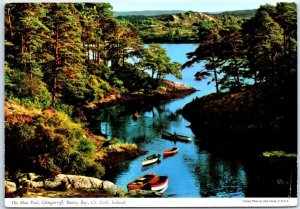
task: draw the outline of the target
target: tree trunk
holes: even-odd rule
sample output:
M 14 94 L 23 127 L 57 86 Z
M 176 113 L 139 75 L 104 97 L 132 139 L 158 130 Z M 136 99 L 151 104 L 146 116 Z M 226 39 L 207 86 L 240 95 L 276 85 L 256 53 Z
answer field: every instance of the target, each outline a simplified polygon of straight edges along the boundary
M 213 65 L 214 76 L 216 87 L 216 93 L 219 94 L 219 89 L 218 84 L 219 86 L 218 82 L 217 73 L 216 67 L 215 60 L 214 52 L 212 55 Z
M 90 52 L 90 47 L 88 42 L 87 44 L 87 69 L 89 72 L 90 58 L 89 59 Z
M 31 45 L 30 43 L 28 47 L 29 53 L 29 64 L 28 68 L 29 76 L 30 81 L 32 81 L 32 56 Z M 30 41 L 31 43 L 32 36 L 31 34 L 30 37 Z
M 21 71 L 24 72 L 25 72 L 25 64 L 24 60 L 25 46 L 24 34 L 22 32 L 21 37 Z
M 99 50 L 100 46 L 99 48 L 99 43 L 97 43 L 97 47 L 95 48 L 97 48 L 96 59 L 96 63 L 99 64 L 100 64 L 100 48 Z
M 58 45 L 59 41 L 59 37 L 58 26 L 56 26 L 56 36 L 55 53 L 55 63 L 53 71 L 54 71 L 53 74 L 54 74 L 52 88 L 52 101 L 51 105 L 54 109 L 56 105 L 56 99 L 57 83 L 57 73 L 59 62 L 59 47 Z
M 55 109 L 56 103 L 56 93 L 57 89 L 56 91 L 57 85 L 57 79 L 56 75 L 53 79 L 52 95 L 52 102 L 51 107 Z
M 240 74 L 239 69 L 237 62 L 236 55 L 234 55 L 234 61 L 236 72 L 236 79 L 237 85 L 240 91 L 240 77 L 239 72 Z
M 95 43 L 92 49 L 93 51 L 92 50 L 93 58 L 93 62 L 97 61 L 96 60 L 95 47 Z
M 10 30 L 11 37 L 12 39 L 14 35 L 13 31 L 13 27 L 10 14 L 10 9 L 9 7 L 7 11 L 8 15 L 8 22 Z

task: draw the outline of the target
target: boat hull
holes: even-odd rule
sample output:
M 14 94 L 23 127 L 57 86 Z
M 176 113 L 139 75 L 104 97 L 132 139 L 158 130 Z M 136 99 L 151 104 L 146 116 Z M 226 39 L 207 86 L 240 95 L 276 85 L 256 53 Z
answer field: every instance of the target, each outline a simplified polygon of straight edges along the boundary
M 146 158 L 142 161 L 142 164 L 143 166 L 148 165 L 155 163 L 159 160 L 160 156 L 160 154 L 153 154 L 155 155 L 151 155 Z
M 180 141 L 189 142 L 191 141 L 191 137 L 180 135 L 175 134 L 177 135 L 175 135 L 162 130 L 161 132 L 162 138 L 173 140 L 175 140 L 176 142 L 176 140 Z
M 174 154 L 178 153 L 178 148 L 174 148 L 166 150 L 163 152 L 164 157 L 165 156 L 174 155 Z
M 150 189 L 153 191 L 159 191 L 164 190 L 164 188 L 168 186 L 168 177 L 166 176 L 159 176 L 158 182 L 157 180 L 155 183 L 150 184 Z
M 147 187 L 151 182 L 152 184 L 158 181 L 159 179 L 159 177 L 157 175 L 153 174 L 148 174 L 146 175 L 145 175 L 136 179 L 128 184 L 127 185 L 128 192 L 129 190 L 142 189 L 143 189 Z
M 145 161 L 142 162 L 143 167 L 144 166 L 156 163 L 159 159 L 160 158 L 158 158 L 154 159 Z

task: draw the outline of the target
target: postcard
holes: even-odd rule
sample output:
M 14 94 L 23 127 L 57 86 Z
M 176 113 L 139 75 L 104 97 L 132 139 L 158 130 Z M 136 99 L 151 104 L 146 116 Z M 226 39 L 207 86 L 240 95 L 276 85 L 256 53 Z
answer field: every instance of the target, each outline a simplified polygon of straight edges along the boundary
M 4 5 L 4 50 L 5 99 L 4 106 L 5 160 L 4 175 L 6 207 L 171 207 L 291 207 L 297 205 L 297 48 L 297 6 L 295 2 L 261 1 L 131 0 L 104 0 L 87 2 L 8 2 Z

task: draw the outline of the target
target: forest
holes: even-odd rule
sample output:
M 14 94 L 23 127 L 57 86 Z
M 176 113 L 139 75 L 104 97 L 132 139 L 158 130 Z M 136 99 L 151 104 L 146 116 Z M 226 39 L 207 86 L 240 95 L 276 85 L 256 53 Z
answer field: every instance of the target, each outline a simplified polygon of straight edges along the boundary
M 95 135 L 88 128 L 88 120 L 83 109 L 96 105 L 102 100 L 110 97 L 121 98 L 133 93 L 147 94 L 160 89 L 166 75 L 171 74 L 179 78 L 183 69 L 199 62 L 205 62 L 205 68 L 199 70 L 195 77 L 199 82 L 207 81 L 214 84 L 216 93 L 205 98 L 206 105 L 213 96 L 220 98 L 224 95 L 252 91 L 259 94 L 259 98 L 252 97 L 257 102 L 254 106 L 261 108 L 265 102 L 275 101 L 279 106 L 267 105 L 268 120 L 272 117 L 272 127 L 283 127 L 287 130 L 295 131 L 295 124 L 297 97 L 297 12 L 295 3 L 279 3 L 275 6 L 265 4 L 255 11 L 255 15 L 245 17 L 233 16 L 227 13 L 216 15 L 204 14 L 191 11 L 174 15 L 163 15 L 154 18 L 132 16 L 113 18 L 112 6 L 107 3 L 10 3 L 5 5 L 5 164 L 6 178 L 15 178 L 21 172 L 35 172 L 54 176 L 60 173 L 78 174 L 101 178 L 105 174 L 104 161 L 109 157 L 106 152 L 106 148 L 110 143 L 104 137 Z M 197 50 L 187 53 L 188 61 L 182 65 L 171 61 L 163 47 L 158 44 L 163 42 L 174 42 L 179 43 L 192 42 L 198 44 Z M 123 143 L 115 138 L 115 145 L 127 151 L 139 149 L 135 145 Z M 193 110 L 197 110 L 202 101 L 195 100 L 196 105 L 187 114 L 193 115 Z
M 6 4 L 5 11 L 5 96 L 6 168 L 12 174 L 20 170 L 34 170 L 48 174 L 63 172 L 101 177 L 104 173 L 104 169 L 98 161 L 104 158 L 105 138 L 94 136 L 87 128 L 87 119 L 83 109 L 97 103 L 102 99 L 109 97 L 118 98 L 132 92 L 150 92 L 158 88 L 163 77 L 168 73 L 181 77 L 181 66 L 167 57 L 165 49 L 156 44 L 151 44 L 146 49 L 137 34 L 136 28 L 128 22 L 115 19 L 112 15 L 112 6 L 106 3 L 24 3 L 20 4 Z M 128 145 L 128 150 L 136 145 Z M 130 58 L 139 61 L 130 62 Z
M 202 60 L 206 61 L 205 69 L 199 71 L 198 75 L 200 79 L 211 75 L 216 88 L 216 94 L 222 90 L 231 92 L 244 90 L 249 85 L 271 83 L 274 85 L 287 84 L 291 81 L 295 82 L 297 70 L 297 20 L 296 5 L 292 3 L 278 3 L 276 7 L 268 4 L 260 7 L 253 18 L 245 19 L 226 15 L 214 21 L 204 21 L 199 23 L 198 30 L 199 40 L 198 38 L 199 47 L 193 52 L 187 54 L 189 61 L 185 63 L 183 67 L 189 66 Z

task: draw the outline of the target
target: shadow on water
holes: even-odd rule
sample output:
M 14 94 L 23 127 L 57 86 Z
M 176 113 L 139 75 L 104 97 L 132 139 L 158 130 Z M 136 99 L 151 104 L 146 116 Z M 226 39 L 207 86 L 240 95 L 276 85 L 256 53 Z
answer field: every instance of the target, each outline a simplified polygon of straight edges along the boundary
M 288 185 L 292 182 L 297 182 L 296 167 L 296 162 L 287 160 L 286 162 L 266 161 L 256 157 L 262 149 L 257 149 L 251 141 L 259 140 L 259 137 L 245 133 L 225 134 L 214 131 L 205 134 L 201 128 L 192 127 L 178 112 L 184 105 L 196 98 L 215 91 L 213 85 L 207 86 L 205 81 L 201 83 L 194 81 L 194 75 L 205 63 L 200 64 L 183 71 L 183 82 L 189 85 L 202 90 L 186 97 L 167 101 L 136 102 L 124 105 L 119 105 L 90 112 L 91 124 L 95 131 L 99 130 L 110 139 L 117 137 L 125 142 L 136 143 L 140 149 L 149 151 L 148 155 L 156 153 L 161 153 L 165 150 L 175 146 L 173 141 L 162 139 L 161 130 L 193 137 L 191 143 L 175 142 L 180 151 L 175 155 L 167 158 L 162 158 L 161 162 L 154 164 L 144 169 L 141 163 L 145 156 L 138 157 L 134 160 L 123 162 L 108 169 L 105 178 L 113 182 L 125 190 L 128 183 L 135 179 L 148 173 L 155 173 L 159 175 L 167 175 L 169 179 L 169 186 L 164 197 L 235 197 L 287 197 L 290 193 L 293 197 L 297 193 L 294 184 L 290 192 Z M 164 46 L 173 61 L 186 62 L 186 52 L 194 51 L 197 45 L 181 45 L 165 44 Z M 137 110 L 141 116 L 136 120 L 132 120 L 132 115 Z M 171 76 L 166 78 L 181 82 Z M 262 136 L 274 139 L 269 135 Z
M 261 154 L 265 151 L 279 150 L 283 149 L 288 150 L 288 145 L 281 145 L 285 138 L 285 137 L 290 135 L 290 133 L 263 131 L 254 131 L 248 132 L 244 131 L 222 132 L 217 132 L 201 133 L 200 129 L 193 128 L 197 138 L 204 139 L 195 141 L 195 142 L 200 150 L 207 150 L 215 157 L 230 161 L 232 167 L 237 159 L 243 167 L 243 170 L 247 176 L 247 185 L 244 191 L 246 197 L 297 197 L 297 158 L 266 158 Z M 216 177 L 212 177 L 212 179 L 217 179 Z M 213 176 L 214 172 L 209 175 Z M 210 191 L 209 189 L 205 189 L 206 191 Z M 206 132 L 203 129 L 202 132 Z M 295 150 L 289 150 L 292 152 Z M 233 166 L 232 169 L 236 169 Z M 233 171 L 234 174 L 237 171 Z

